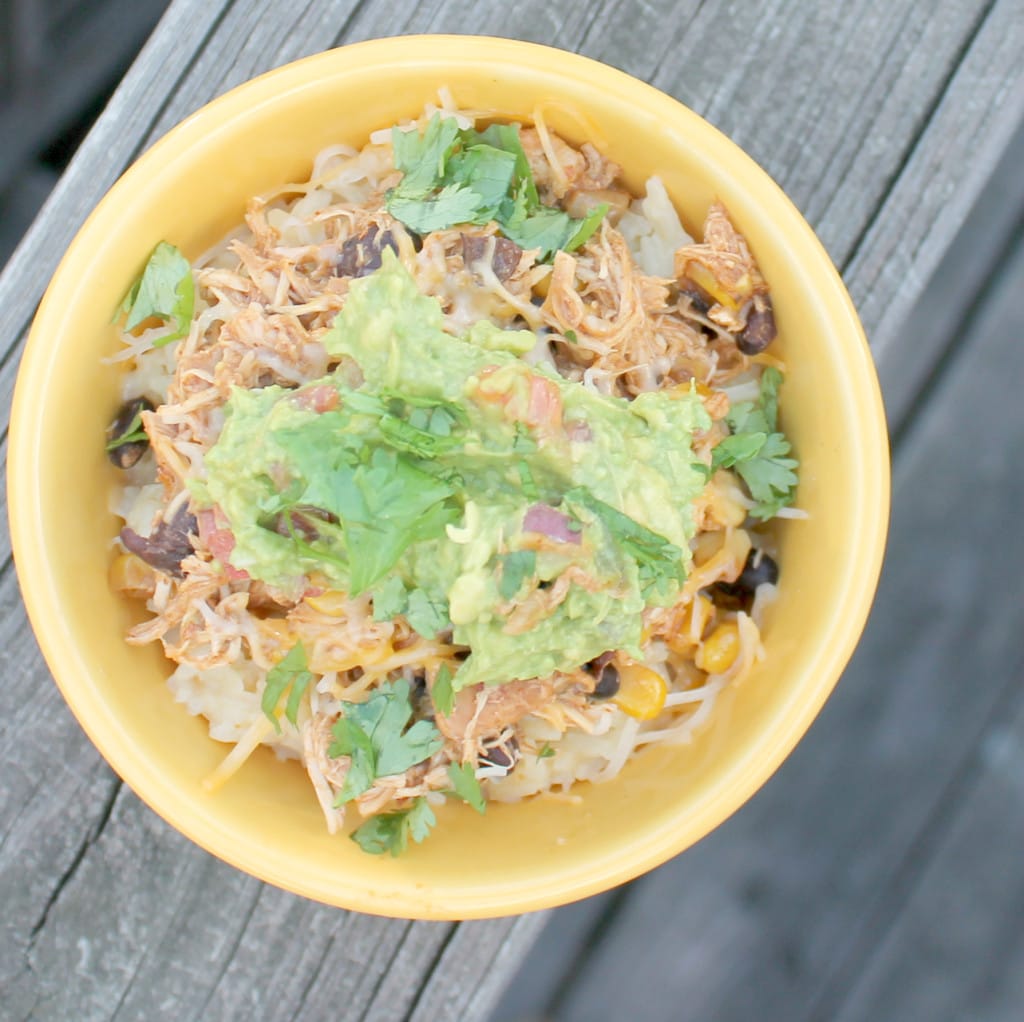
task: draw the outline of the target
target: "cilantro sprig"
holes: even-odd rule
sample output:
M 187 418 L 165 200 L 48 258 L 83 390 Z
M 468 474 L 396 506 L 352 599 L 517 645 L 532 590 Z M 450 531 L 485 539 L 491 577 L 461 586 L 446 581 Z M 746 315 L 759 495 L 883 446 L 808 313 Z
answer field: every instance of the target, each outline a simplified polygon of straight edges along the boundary
M 793 501 L 798 480 L 796 473 L 798 462 L 790 456 L 791 446 L 783 433 L 777 431 L 778 391 L 783 381 L 783 375 L 773 367 L 767 367 L 761 377 L 759 399 L 755 402 L 741 402 L 731 409 L 726 419 L 732 433 L 714 448 L 712 468 L 733 468 L 746 485 L 756 503 L 750 512 L 751 516 L 764 520 L 771 518 Z
M 267 674 L 261 705 L 262 710 L 280 733 L 281 728 L 277 713 L 277 708 L 284 691 L 289 691 L 285 712 L 286 717 L 293 725 L 297 725 L 297 715 L 302 696 L 313 676 L 308 667 L 306 652 L 301 642 L 297 642 L 281 661 L 276 664 Z
M 336 802 L 337 806 L 350 801 L 371 788 L 376 778 L 404 773 L 408 768 L 426 760 L 442 747 L 443 741 L 439 731 L 430 721 L 420 720 L 408 726 L 413 715 L 409 683 L 402 678 L 394 682 L 381 684 L 366 701 L 361 703 L 345 702 L 343 715 L 339 717 L 332 729 L 334 740 L 328 751 L 331 757 L 350 756 L 350 764 Z
M 500 556 L 502 569 L 498 587 L 499 593 L 504 600 L 512 600 L 520 590 L 524 582 L 532 578 L 536 572 L 537 557 L 535 551 L 529 550 L 516 550 Z
M 349 835 L 365 852 L 379 855 L 390 853 L 394 858 L 406 851 L 410 839 L 418 843 L 422 842 L 429 834 L 436 821 L 436 817 L 426 798 L 421 796 L 416 799 L 408 809 L 374 815 Z
M 379 621 L 390 620 L 399 615 L 404 615 L 412 628 L 425 638 L 434 639 L 439 632 L 451 626 L 448 603 L 443 596 L 419 587 L 407 589 L 402 579 L 395 575 L 385 579 L 373 593 L 374 618 Z
M 486 810 L 486 800 L 476 775 L 474 766 L 470 763 L 453 763 L 448 766 L 448 775 L 453 787 L 453 791 L 456 796 L 469 805 L 480 814 L 484 814 Z
M 453 685 L 453 675 L 447 664 L 442 664 L 438 670 L 430 691 L 431 698 L 437 712 L 445 716 L 450 716 L 454 708 L 455 696 Z
M 668 595 L 674 586 L 682 585 L 686 576 L 682 550 L 666 538 L 642 525 L 598 498 L 587 487 L 576 487 L 566 493 L 565 500 L 587 511 L 601 521 L 617 545 L 637 562 L 640 586 L 645 600 Z
M 412 230 L 422 234 L 463 224 L 487 224 L 495 220 L 506 237 L 525 249 L 541 249 L 540 259 L 548 259 L 559 249 L 572 250 L 583 244 L 596 231 L 609 207 L 601 203 L 580 220 L 565 212 L 542 204 L 516 126 L 495 124 L 481 132 L 471 129 L 460 130 L 455 120 L 434 114 L 424 131 L 392 129 L 395 166 L 403 175 L 401 182 L 387 194 L 387 210 Z
M 154 341 L 154 347 L 161 347 L 188 334 L 193 314 L 195 295 L 191 266 L 179 249 L 166 242 L 160 242 L 152 252 L 142 273 L 126 294 L 115 315 L 115 320 L 123 314 L 127 316 L 124 329 L 129 332 L 149 318 L 158 318 L 171 325 L 171 331 Z
M 148 441 L 148 435 L 142 425 L 141 412 L 139 410 L 133 417 L 124 432 L 110 440 L 105 446 L 105 450 L 109 452 L 128 444 Z

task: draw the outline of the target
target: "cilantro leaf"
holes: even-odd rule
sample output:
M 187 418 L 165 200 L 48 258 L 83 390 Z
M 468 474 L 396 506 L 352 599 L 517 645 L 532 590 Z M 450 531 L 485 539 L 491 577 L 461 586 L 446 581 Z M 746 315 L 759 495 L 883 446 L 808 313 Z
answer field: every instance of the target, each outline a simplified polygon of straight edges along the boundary
M 537 754 L 537 759 L 544 759 L 552 757 L 555 755 L 555 751 L 549 742 L 544 745 Z
M 450 716 L 454 707 L 455 695 L 452 684 L 453 676 L 447 664 L 442 664 L 437 673 L 430 690 L 431 699 L 437 711 L 445 716 Z
M 587 487 L 576 487 L 565 494 L 565 500 L 583 507 L 602 522 L 617 545 L 637 562 L 642 593 L 646 601 L 655 596 L 664 596 L 670 586 L 681 585 L 685 580 L 683 554 L 679 547 L 661 535 L 652 531 L 598 498 Z
M 491 125 L 482 132 L 471 129 L 459 131 L 453 120 L 434 115 L 421 135 L 418 131 L 392 130 L 395 166 L 404 174 L 400 183 L 387 194 L 386 209 L 413 230 L 423 234 L 461 224 L 486 224 L 496 220 L 504 235 L 524 249 L 540 249 L 540 259 L 549 259 L 557 249 L 573 249 L 584 243 L 596 230 L 607 212 L 607 204 L 598 205 L 579 221 L 565 211 L 541 204 L 529 163 L 515 125 Z
M 456 184 L 461 184 L 475 192 L 478 197 L 477 219 L 491 220 L 496 218 L 503 202 L 512 186 L 516 165 L 516 155 L 487 144 L 475 144 L 467 147 L 461 157 L 453 162 L 453 179 Z
M 413 712 L 409 696 L 409 682 L 401 679 L 392 683 L 382 683 L 366 701 L 361 703 L 345 702 L 343 715 L 339 717 L 332 729 L 334 740 L 329 750 L 330 757 L 350 756 L 350 765 L 337 800 L 338 805 L 357 797 L 369 789 L 377 778 L 402 773 L 410 767 L 427 759 L 442 747 L 443 739 L 433 724 L 426 720 L 421 720 L 408 727 Z
M 382 434 L 393 448 L 410 453 L 419 458 L 432 459 L 462 445 L 462 439 L 451 434 L 451 424 L 441 411 L 430 414 L 413 416 L 409 420 L 388 414 L 380 420 L 379 427 Z M 418 421 L 424 422 L 424 426 L 416 425 Z M 441 431 L 447 428 L 447 433 Z
M 781 433 L 772 433 L 766 439 L 757 457 L 750 461 L 739 463 L 735 466 L 736 471 L 747 485 L 751 495 L 757 502 L 750 512 L 752 516 L 764 519 L 773 517 L 779 510 L 792 502 L 798 481 L 795 471 L 799 463 L 788 456 L 792 447 Z
M 440 632 L 451 625 L 447 601 L 443 598 L 432 595 L 422 588 L 416 588 L 410 591 L 405 615 L 411 627 L 425 638 L 432 639 Z
M 501 577 L 498 584 L 499 593 L 506 601 L 514 598 L 521 588 L 525 580 L 532 577 L 536 570 L 536 553 L 531 550 L 518 550 L 501 556 Z
M 387 200 L 387 211 L 416 233 L 425 234 L 458 224 L 475 223 L 479 220 L 480 198 L 474 190 L 464 185 L 446 185 L 431 198 L 412 198 L 397 190 Z
M 458 764 L 453 762 L 449 766 L 447 771 L 456 795 L 479 813 L 484 814 L 486 810 L 486 801 L 472 763 L 462 763 Z
M 187 335 L 193 314 L 195 294 L 191 266 L 180 250 L 166 242 L 160 242 L 153 251 L 140 277 L 131 287 L 118 308 L 117 315 L 127 314 L 124 330 L 131 331 L 149 318 L 158 318 L 171 325 L 173 330 L 154 342 L 154 347 L 160 347 Z
M 535 501 L 540 499 L 540 492 L 528 463 L 525 458 L 517 463 L 516 468 L 518 473 L 523 494 L 528 500 Z M 517 437 L 513 445 L 513 449 L 517 449 L 515 445 L 519 443 L 519 438 Z
M 456 144 L 460 129 L 455 118 L 441 118 L 439 114 L 432 117 L 422 134 L 415 128 L 406 131 L 397 127 L 392 129 L 392 143 L 396 168 L 403 173 L 401 194 L 423 197 L 431 191 L 436 181 L 444 176 L 447 162 Z
M 306 653 L 301 642 L 297 642 L 283 659 L 276 664 L 267 674 L 261 705 L 262 710 L 274 725 L 279 733 L 281 729 L 277 714 L 277 707 L 283 693 L 290 688 L 285 714 L 292 725 L 297 724 L 297 714 L 302 695 L 309 683 L 313 679 L 313 675 L 308 669 Z
M 733 432 L 713 449 L 712 468 L 733 468 L 747 486 L 751 496 L 756 502 L 749 514 L 763 520 L 772 517 L 792 502 L 798 480 L 796 473 L 798 462 L 790 456 L 791 446 L 783 434 L 776 431 L 778 412 L 778 391 L 784 377 L 775 367 L 767 367 L 762 375 L 758 401 L 739 403 L 731 409 L 725 419 Z
M 729 468 L 757 457 L 767 441 L 769 434 L 762 432 L 735 433 L 722 440 L 713 451 L 713 468 Z
M 412 628 L 425 638 L 433 638 L 441 631 L 450 626 L 447 601 L 432 595 L 420 587 L 408 591 L 400 577 L 391 575 L 373 593 L 374 620 L 391 620 L 398 615 L 404 615 Z
M 609 208 L 607 203 L 601 203 L 596 206 L 580 221 L 574 221 L 575 231 L 564 246 L 567 251 L 572 251 L 581 246 L 597 231 Z
M 365 852 L 378 855 L 388 853 L 395 857 L 399 856 L 407 849 L 410 838 L 420 844 L 429 834 L 436 821 L 435 814 L 426 799 L 421 796 L 416 799 L 410 808 L 394 812 L 374 815 L 349 835 Z
M 128 426 L 122 434 L 109 441 L 105 446 L 106 451 L 113 451 L 124 445 L 141 441 L 148 441 L 148 435 L 142 426 L 141 412 L 136 412 Z
M 396 575 L 386 579 L 372 594 L 374 619 L 378 621 L 387 621 L 404 612 L 408 603 L 408 596 L 403 580 Z

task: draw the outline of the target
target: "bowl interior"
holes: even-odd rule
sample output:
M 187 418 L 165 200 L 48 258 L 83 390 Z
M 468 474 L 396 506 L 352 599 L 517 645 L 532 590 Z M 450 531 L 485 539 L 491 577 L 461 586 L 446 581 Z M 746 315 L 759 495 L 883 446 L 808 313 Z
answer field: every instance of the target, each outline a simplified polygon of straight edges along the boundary
M 807 727 L 840 673 L 861 629 L 875 585 L 884 538 L 888 481 L 883 419 L 873 368 L 852 307 L 819 243 L 780 191 L 747 157 L 695 115 L 641 83 L 583 58 L 509 41 L 405 38 L 363 44 L 311 58 L 245 85 L 187 120 L 143 157 L 106 197 L 69 250 L 41 307 L 19 377 L 11 444 L 11 515 L 18 568 L 33 625 L 64 695 L 93 741 L 139 795 L 174 825 L 213 853 L 271 882 L 320 900 L 368 912 L 431 918 L 472 917 L 530 910 L 584 896 L 636 875 L 696 841 L 742 803 L 763 782 Z M 118 400 L 117 373 L 99 360 L 117 349 L 110 315 L 156 242 L 166 238 L 194 257 L 240 221 L 248 196 L 308 175 L 315 152 L 336 141 L 362 145 L 370 131 L 417 114 L 444 84 L 460 105 L 525 119 L 540 107 L 552 128 L 577 142 L 589 139 L 623 165 L 632 188 L 659 173 L 690 230 L 698 230 L 710 200 L 720 196 L 747 237 L 772 287 L 787 374 L 782 403 L 784 423 L 802 463 L 798 503 L 811 517 L 781 527 L 782 594 L 768 621 L 768 660 L 749 682 L 720 699 L 714 724 L 687 746 L 646 751 L 611 784 L 579 786 L 579 797 L 491 807 L 483 819 L 464 806 L 447 805 L 431 838 L 398 860 L 371 858 L 342 837 L 329 837 L 303 770 L 261 751 L 222 790 L 208 796 L 199 783 L 228 750 L 207 738 L 205 724 L 174 703 L 162 681 L 169 669 L 158 649 L 128 647 L 121 636 L 137 612 L 104 585 L 117 521 L 106 510 L 115 475 L 103 455 L 101 438 Z

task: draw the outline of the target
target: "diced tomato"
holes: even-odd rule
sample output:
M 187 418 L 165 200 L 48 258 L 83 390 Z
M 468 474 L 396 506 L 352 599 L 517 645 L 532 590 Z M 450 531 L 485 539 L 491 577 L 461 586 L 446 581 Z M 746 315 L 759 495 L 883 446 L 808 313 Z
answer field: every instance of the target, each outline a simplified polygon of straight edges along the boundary
M 506 420 L 522 422 L 529 426 L 551 432 L 561 429 L 562 415 L 561 395 L 556 383 L 548 378 L 532 372 L 518 365 L 503 367 L 487 367 L 478 373 L 480 380 L 475 397 L 481 403 L 502 405 Z
M 337 409 L 340 403 L 340 396 L 335 388 L 326 384 L 321 384 L 298 390 L 291 399 L 301 407 L 319 414 Z
M 237 541 L 229 527 L 229 523 L 219 507 L 214 505 L 214 508 L 199 511 L 196 517 L 201 541 L 209 552 L 222 566 L 229 580 L 240 581 L 251 577 L 245 570 L 236 568 L 231 564 L 229 559 Z
M 560 392 L 555 382 L 543 376 L 533 375 L 531 379 L 529 407 L 526 420 L 528 425 L 553 430 L 560 429 L 562 421 L 562 408 Z

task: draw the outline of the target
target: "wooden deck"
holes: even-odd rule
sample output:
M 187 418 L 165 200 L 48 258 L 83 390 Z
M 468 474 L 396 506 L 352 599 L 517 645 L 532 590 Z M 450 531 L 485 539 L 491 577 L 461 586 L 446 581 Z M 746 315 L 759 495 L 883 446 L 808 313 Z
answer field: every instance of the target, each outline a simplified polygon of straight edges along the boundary
M 1024 632 L 1018 624 L 1024 545 L 1013 517 L 1024 496 L 1018 465 L 1024 430 L 1017 391 L 1024 376 L 1019 125 L 1024 115 L 1024 0 L 972 0 L 935 6 L 904 0 L 866 0 L 844 5 L 606 0 L 589 4 L 442 0 L 403 2 L 176 0 L 0 279 L 0 402 L 6 418 L 21 339 L 62 248 L 106 188 L 146 144 L 207 99 L 262 70 L 335 43 L 413 31 L 487 33 L 551 42 L 613 63 L 680 98 L 724 129 L 774 175 L 818 230 L 857 302 L 878 358 L 896 441 L 895 505 L 889 558 L 872 622 L 844 681 L 805 740 L 765 789 L 701 845 L 628 887 L 553 913 L 471 924 L 410 923 L 330 910 L 268 887 L 210 858 L 171 830 L 119 782 L 81 733 L 52 684 L 28 630 L 12 568 L 5 518 L 0 525 L 0 777 L 0 1018 L 61 1020 L 195 1019 L 558 1020 L 629 1018 L 659 1020 L 1016 1020 L 1024 1015 L 1024 691 Z M 973 236 L 977 258 L 961 258 Z

